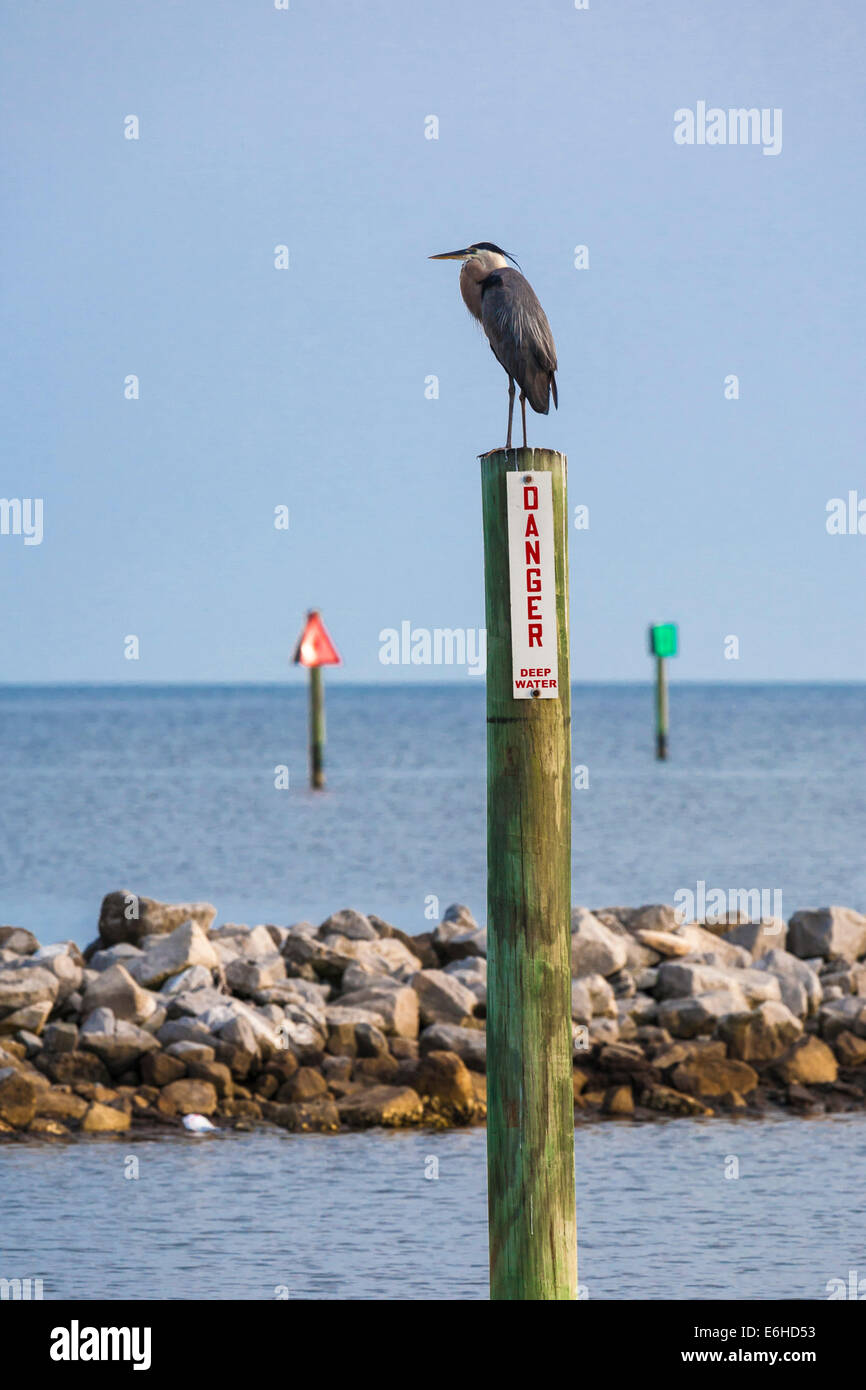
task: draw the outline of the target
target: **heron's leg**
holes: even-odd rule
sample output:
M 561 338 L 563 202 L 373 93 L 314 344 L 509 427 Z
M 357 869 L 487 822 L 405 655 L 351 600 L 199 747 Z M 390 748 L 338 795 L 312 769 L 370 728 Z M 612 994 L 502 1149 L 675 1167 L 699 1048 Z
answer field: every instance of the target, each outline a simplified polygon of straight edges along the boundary
M 511 442 L 513 410 L 515 393 L 515 384 L 513 378 L 509 377 L 509 385 L 508 389 L 509 399 L 508 422 L 506 449 L 510 449 L 512 446 Z
M 525 407 L 526 395 L 524 391 L 521 391 L 520 398 L 522 417 L 523 439 L 523 447 L 527 448 L 526 420 Z

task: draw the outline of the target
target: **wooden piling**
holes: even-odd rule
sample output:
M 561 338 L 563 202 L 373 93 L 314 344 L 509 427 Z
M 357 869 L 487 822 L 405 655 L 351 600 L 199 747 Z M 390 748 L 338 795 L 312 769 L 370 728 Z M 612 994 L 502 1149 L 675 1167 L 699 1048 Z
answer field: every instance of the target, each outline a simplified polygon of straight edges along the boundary
M 569 673 L 566 459 L 557 452 L 537 449 L 497 450 L 481 458 L 487 631 L 488 829 L 488 974 L 487 1041 L 488 1111 L 487 1137 L 491 1299 L 500 1300 L 575 1300 L 577 1288 L 570 963 L 571 861 L 570 696 Z M 559 694 L 555 698 L 513 699 L 506 475 L 515 468 L 552 473 Z

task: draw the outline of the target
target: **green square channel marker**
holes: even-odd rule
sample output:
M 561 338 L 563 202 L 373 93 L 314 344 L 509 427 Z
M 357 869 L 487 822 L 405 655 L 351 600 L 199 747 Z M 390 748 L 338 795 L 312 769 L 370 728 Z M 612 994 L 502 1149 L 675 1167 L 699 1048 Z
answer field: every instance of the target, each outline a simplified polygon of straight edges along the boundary
M 677 655 L 678 641 L 677 625 L 670 624 L 652 625 L 649 630 L 650 646 L 650 654 L 661 657 L 668 657 Z

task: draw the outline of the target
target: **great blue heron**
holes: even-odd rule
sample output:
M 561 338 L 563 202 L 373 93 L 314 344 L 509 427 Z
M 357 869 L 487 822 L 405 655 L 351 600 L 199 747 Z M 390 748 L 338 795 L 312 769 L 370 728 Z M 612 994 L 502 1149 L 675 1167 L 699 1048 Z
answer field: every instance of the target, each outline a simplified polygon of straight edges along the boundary
M 536 413 L 548 414 L 550 395 L 558 409 L 555 373 L 557 366 L 555 345 L 547 318 L 534 291 L 519 269 L 507 264 L 515 259 L 491 242 L 479 242 L 464 249 L 429 257 L 438 260 L 461 260 L 460 288 L 463 299 L 470 312 L 482 325 L 494 354 L 508 375 L 509 410 L 506 448 L 510 448 L 516 379 L 519 384 L 524 448 L 527 444 L 525 406 L 526 398 Z

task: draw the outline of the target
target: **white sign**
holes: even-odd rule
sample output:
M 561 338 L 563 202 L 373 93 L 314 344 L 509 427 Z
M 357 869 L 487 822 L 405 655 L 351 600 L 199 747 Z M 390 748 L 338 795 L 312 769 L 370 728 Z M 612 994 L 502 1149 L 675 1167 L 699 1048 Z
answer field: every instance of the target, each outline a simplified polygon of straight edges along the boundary
M 513 682 L 513 698 L 558 698 L 558 634 L 557 629 L 552 475 L 548 472 L 525 473 L 514 471 L 507 474 L 507 515 L 510 581 Z

